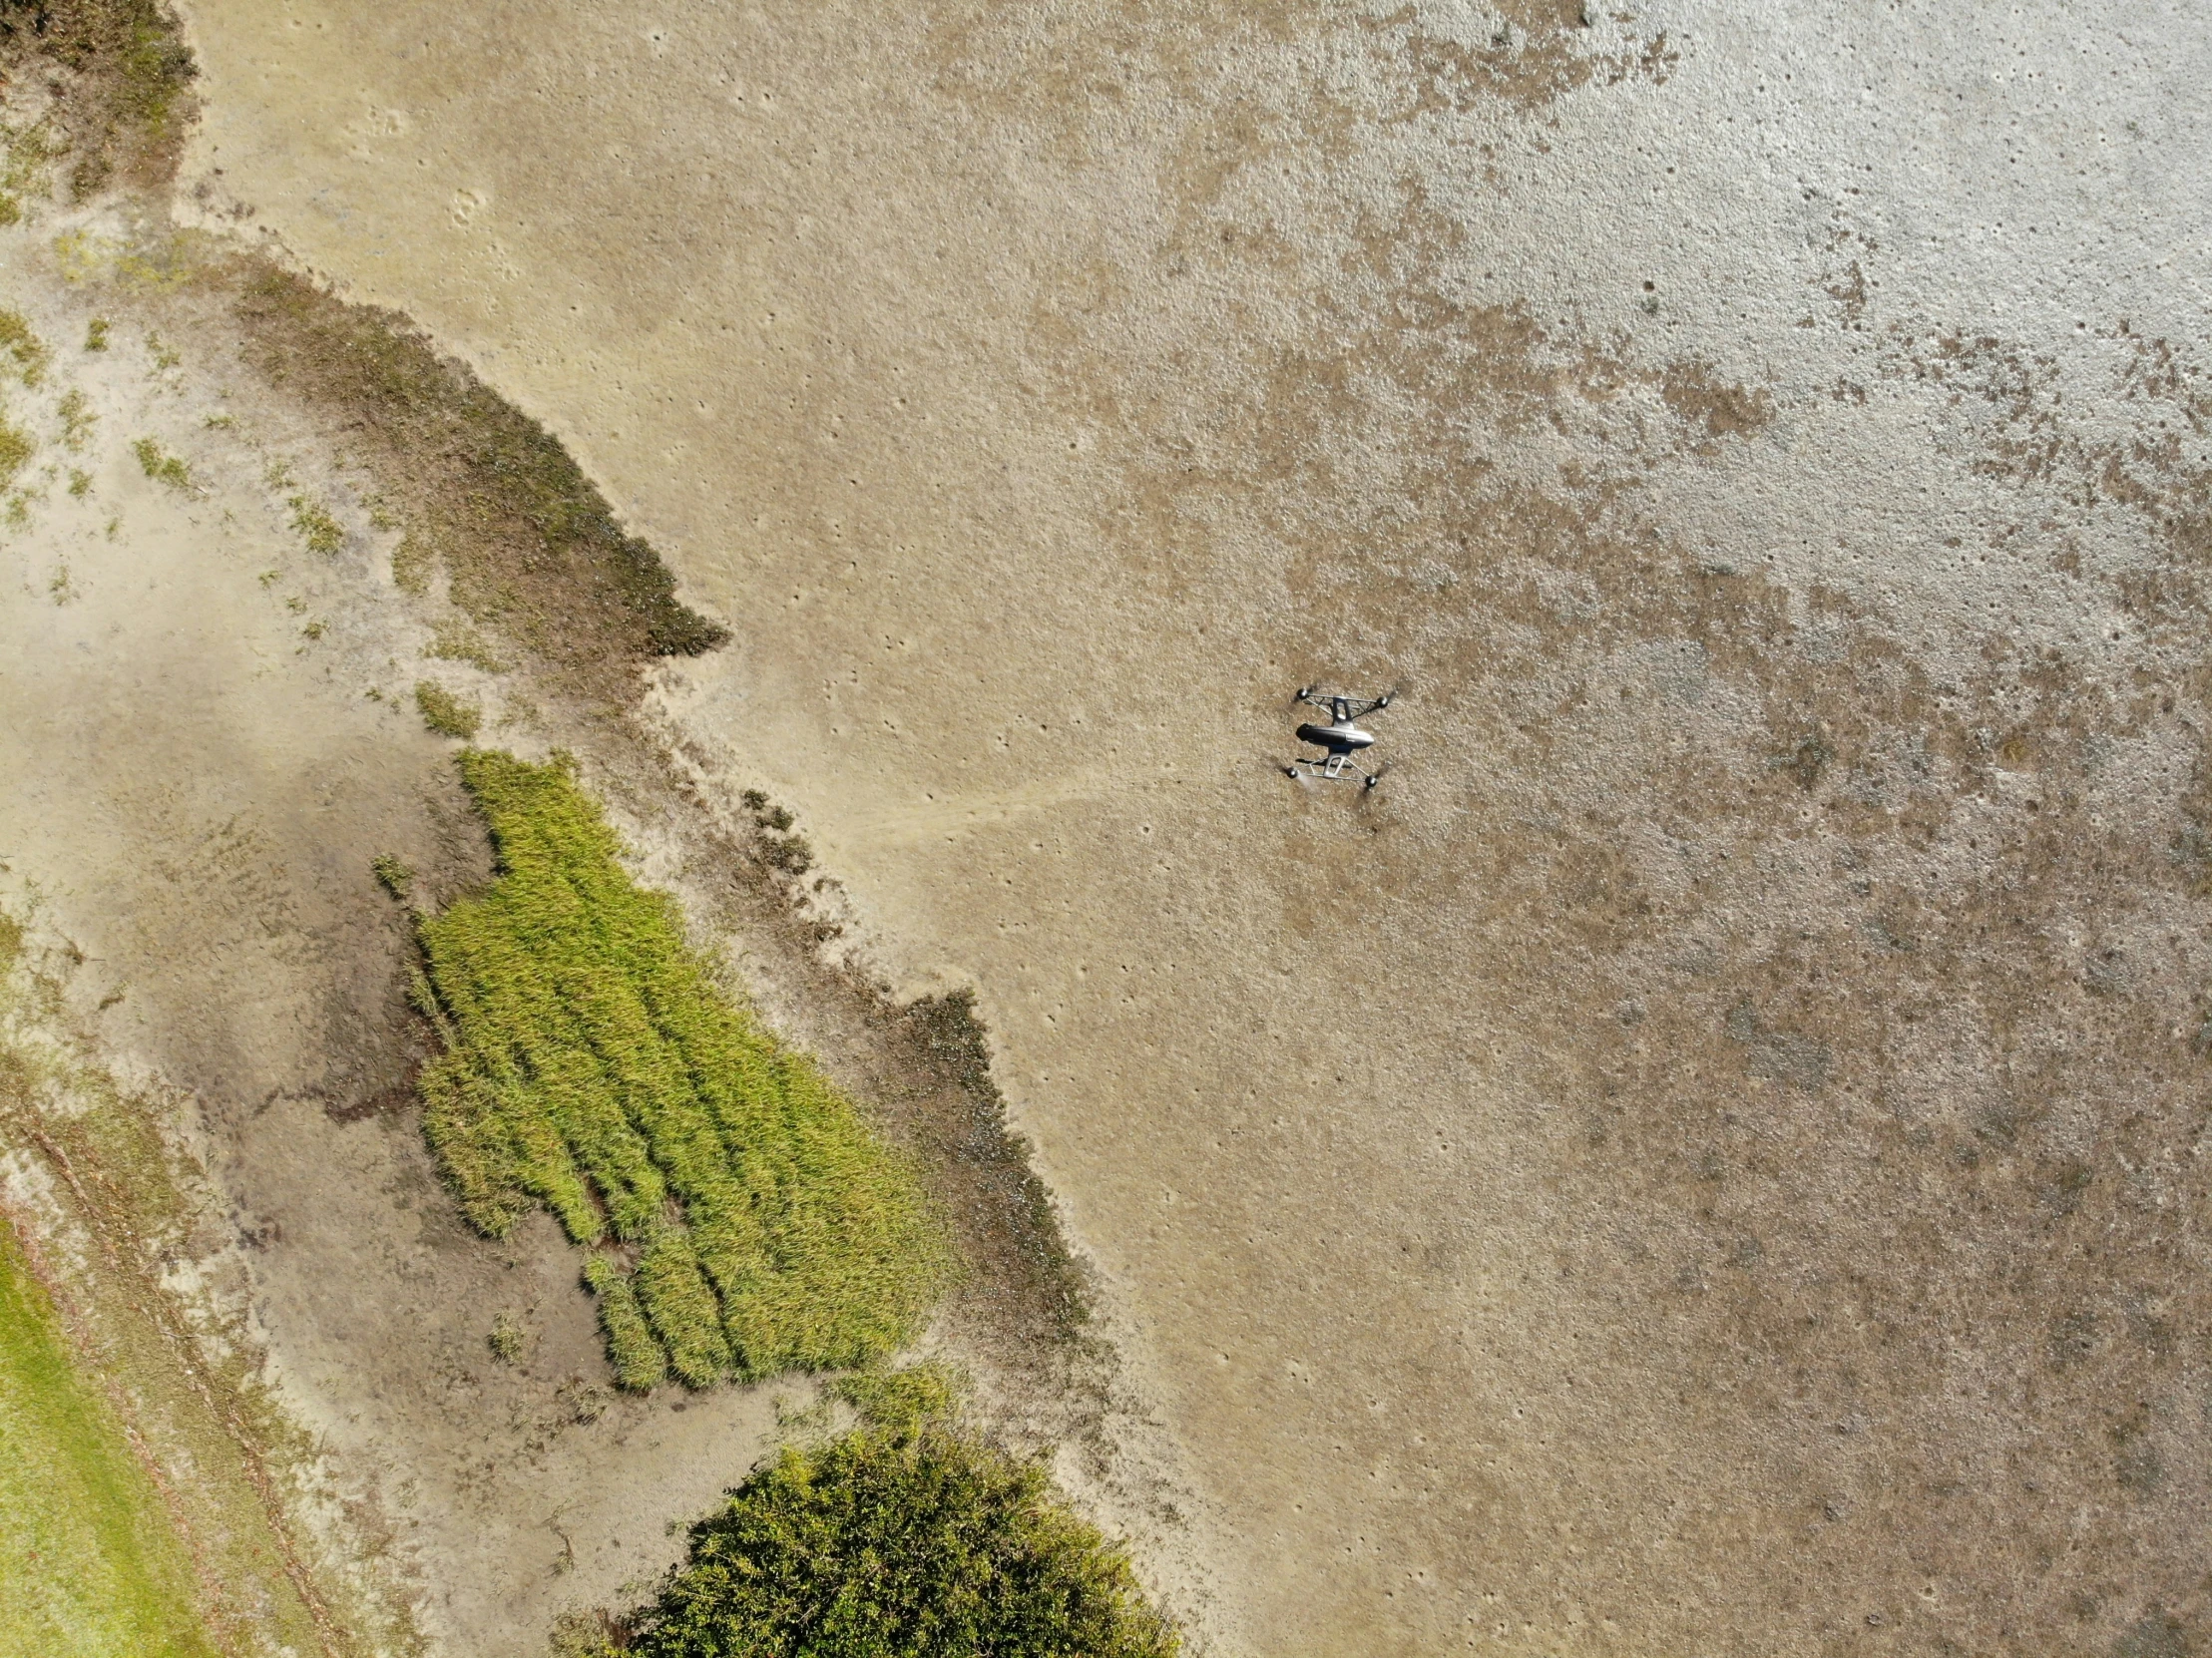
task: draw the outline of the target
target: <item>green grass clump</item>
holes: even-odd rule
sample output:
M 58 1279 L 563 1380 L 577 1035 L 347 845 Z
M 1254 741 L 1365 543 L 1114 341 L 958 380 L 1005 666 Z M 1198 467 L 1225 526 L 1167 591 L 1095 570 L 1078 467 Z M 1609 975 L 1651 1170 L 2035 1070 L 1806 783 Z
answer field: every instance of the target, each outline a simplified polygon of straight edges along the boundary
M 518 1364 L 523 1359 L 527 1344 L 527 1330 L 521 1320 L 511 1311 L 502 1311 L 495 1316 L 492 1328 L 487 1337 L 487 1347 L 499 1362 L 510 1365 Z
M 647 1392 L 664 1380 L 667 1368 L 667 1354 L 649 1326 L 640 1307 L 631 1278 L 605 1255 L 595 1254 L 587 1260 L 583 1278 L 598 1299 L 600 1321 L 618 1384 L 629 1391 Z
M 500 1236 L 534 1203 L 548 1206 L 578 1243 L 616 1246 L 587 1265 L 618 1374 L 628 1387 L 652 1386 L 663 1362 L 686 1383 L 863 1365 L 905 1343 L 936 1292 L 945 1254 L 917 1183 L 812 1063 L 780 1046 L 717 988 L 686 944 L 673 902 L 637 886 L 618 862 L 619 843 L 566 764 L 532 765 L 503 752 L 471 750 L 460 756 L 464 783 L 492 830 L 499 875 L 488 888 L 419 923 L 425 965 L 415 998 L 437 1025 L 446 1050 L 421 1076 L 428 1137 L 473 1224 Z
M 292 512 L 292 528 L 300 534 L 309 551 L 325 557 L 334 556 L 341 550 L 344 538 L 342 528 L 325 506 L 303 495 L 295 494 L 287 499 Z
M 406 901 L 415 876 L 415 871 L 394 853 L 377 854 L 371 861 L 371 871 L 377 881 L 395 900 Z
M 49 349 L 31 329 L 21 312 L 0 307 L 0 350 L 13 356 L 18 374 L 26 387 L 35 388 L 42 380 L 51 355 Z
M 1055 1496 L 1042 1469 L 945 1424 L 905 1429 L 864 1429 L 814 1450 L 793 1446 L 731 1492 L 723 1508 L 691 1528 L 688 1559 L 669 1574 L 655 1601 L 631 1620 L 626 1647 L 607 1642 L 598 1650 L 647 1658 L 1172 1658 L 1181 1645 L 1171 1623 L 1146 1603 L 1124 1556 Z
M 850 1405 L 867 1424 L 906 1431 L 930 1422 L 949 1420 L 957 1407 L 961 1389 L 958 1379 L 940 1365 L 925 1363 L 894 1369 L 864 1369 L 830 1380 L 824 1392 Z
M 35 452 L 35 444 L 27 432 L 0 418 L 0 489 L 10 485 Z
M 414 698 L 427 727 L 435 733 L 465 740 L 473 739 L 482 723 L 481 709 L 476 703 L 464 701 L 432 681 L 420 681 L 414 687 Z
M 188 465 L 180 458 L 165 453 L 156 441 L 149 437 L 134 441 L 133 450 L 146 476 L 178 490 L 190 489 L 191 481 Z
M 130 1451 L 122 1424 L 75 1368 L 51 1304 L 5 1222 L 0 1226 L 0 1652 L 198 1658 L 215 1653 L 201 1628 L 189 1559 L 168 1523 L 161 1497 Z

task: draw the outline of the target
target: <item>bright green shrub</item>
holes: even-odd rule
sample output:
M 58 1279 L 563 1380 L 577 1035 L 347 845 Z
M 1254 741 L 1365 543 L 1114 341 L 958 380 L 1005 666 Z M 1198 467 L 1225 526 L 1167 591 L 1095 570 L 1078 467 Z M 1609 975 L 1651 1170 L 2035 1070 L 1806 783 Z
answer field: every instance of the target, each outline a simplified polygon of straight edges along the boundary
M 650 1344 L 685 1383 L 862 1365 L 906 1343 L 942 1278 L 944 1248 L 915 1179 L 808 1060 L 781 1047 L 721 994 L 684 942 L 673 903 L 635 884 L 616 858 L 620 845 L 565 763 L 531 765 L 500 751 L 464 751 L 463 781 L 492 830 L 499 875 L 489 887 L 418 923 L 425 965 L 414 998 L 437 1027 L 446 1051 L 421 1074 L 426 1133 L 471 1222 L 498 1236 L 535 1202 L 548 1206 L 579 1244 L 614 1243 L 638 1263 L 634 1282 L 605 1254 L 589 1270 L 618 1371 L 629 1387 L 656 1370 L 641 1344 Z
M 1123 1556 L 1055 1497 L 1042 1470 L 948 1426 L 926 1425 L 909 1430 L 865 1429 L 813 1450 L 792 1447 L 730 1493 L 724 1508 L 692 1527 L 688 1560 L 670 1573 L 655 1602 L 633 1619 L 628 1651 L 642 1658 L 1171 1658 L 1180 1645 L 1168 1620 L 1147 1606 Z

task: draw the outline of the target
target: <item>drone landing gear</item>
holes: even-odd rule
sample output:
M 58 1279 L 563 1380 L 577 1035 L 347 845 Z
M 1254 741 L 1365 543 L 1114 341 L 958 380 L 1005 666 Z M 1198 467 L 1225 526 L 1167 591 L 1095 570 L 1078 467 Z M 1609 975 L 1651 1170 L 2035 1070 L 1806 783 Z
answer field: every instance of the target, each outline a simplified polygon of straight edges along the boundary
M 1383 771 L 1369 773 L 1352 764 L 1347 756 L 1333 756 L 1326 759 L 1302 759 L 1285 766 L 1285 774 L 1294 779 L 1360 781 L 1364 790 L 1370 790 L 1378 785 Z

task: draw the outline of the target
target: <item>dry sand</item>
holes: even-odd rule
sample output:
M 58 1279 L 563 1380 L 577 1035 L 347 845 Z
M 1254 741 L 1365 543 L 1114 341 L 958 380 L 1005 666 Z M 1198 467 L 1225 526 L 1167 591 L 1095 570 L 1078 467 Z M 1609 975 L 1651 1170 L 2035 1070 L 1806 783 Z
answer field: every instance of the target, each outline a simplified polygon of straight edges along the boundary
M 185 186 L 207 218 L 258 228 L 360 297 L 405 307 L 559 434 L 738 642 L 663 675 L 664 707 L 724 778 L 787 797 L 903 984 L 975 984 L 1008 1091 L 1196 1483 L 1186 1544 L 1147 1551 L 1223 1653 L 2179 1651 L 2206 1634 L 2207 1376 L 2202 1131 L 2206 838 L 2199 773 L 2208 507 L 2201 213 L 2212 48 L 2188 10 L 1690 7 L 1633 19 L 1557 7 L 1353 9 L 435 6 L 194 1 L 208 105 Z M 1369 798 L 1288 783 L 1288 690 L 1309 678 L 1409 693 L 1379 724 L 1397 768 Z M 299 1296 L 330 1293 L 329 1263 L 300 1258 Z

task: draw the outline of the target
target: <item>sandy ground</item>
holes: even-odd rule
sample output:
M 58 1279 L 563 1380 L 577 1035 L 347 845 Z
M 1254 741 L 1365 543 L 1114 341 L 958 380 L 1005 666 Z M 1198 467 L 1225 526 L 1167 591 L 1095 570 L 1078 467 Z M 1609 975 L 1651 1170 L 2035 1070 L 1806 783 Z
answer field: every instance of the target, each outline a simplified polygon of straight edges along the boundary
M 2208 1627 L 2200 1543 L 2209 1489 L 2202 1130 L 2204 549 L 2211 544 L 2197 165 L 2207 153 L 2207 39 L 2187 10 L 1685 7 L 1636 18 L 1564 10 L 838 7 L 192 3 L 208 103 L 186 186 L 205 217 L 260 228 L 362 297 L 404 306 L 563 437 L 739 642 L 664 676 L 664 707 L 723 777 L 791 800 L 888 967 L 910 986 L 974 983 L 1010 1093 L 1222 1535 L 1200 1628 L 1225 1653 L 2182 1651 Z M 298 666 L 244 560 L 220 641 L 180 651 L 194 736 L 118 773 L 217 870 L 293 868 L 250 905 L 367 906 L 371 842 L 437 845 L 436 789 L 434 744 Z M 414 1141 L 363 1119 L 287 1173 L 263 1162 L 334 1067 L 259 1057 L 266 1033 L 380 996 L 391 963 L 272 958 L 255 992 L 178 978 L 173 1064 L 233 1102 L 247 1207 L 307 1237 L 318 1192 L 411 1191 Z M 430 1272 L 410 1404 L 330 1431 L 404 1438 L 482 1435 L 504 1381 L 440 1408 L 422 1379 L 505 1266 L 386 1217 L 375 1272 Z M 1289 784 L 1287 692 L 1308 678 L 1409 693 L 1379 724 L 1397 768 L 1368 799 Z M 302 1369 L 348 1362 L 333 1250 L 305 1243 L 269 1279 Z M 294 818 L 360 767 L 364 827 L 308 882 L 310 834 L 221 797 L 241 771 Z M 94 918 L 162 914 L 159 870 L 108 860 L 144 908 L 81 888 L 88 955 L 131 959 Z M 117 597 L 59 611 L 67 626 L 176 627 L 94 564 Z M 577 1589 L 613 1583 L 622 1493 L 610 1489 Z M 230 711 L 255 669 L 254 638 L 285 677 L 282 710 Z M 574 1313 L 545 1313 L 552 1385 Z M 96 695 L 38 716 L 97 722 Z

